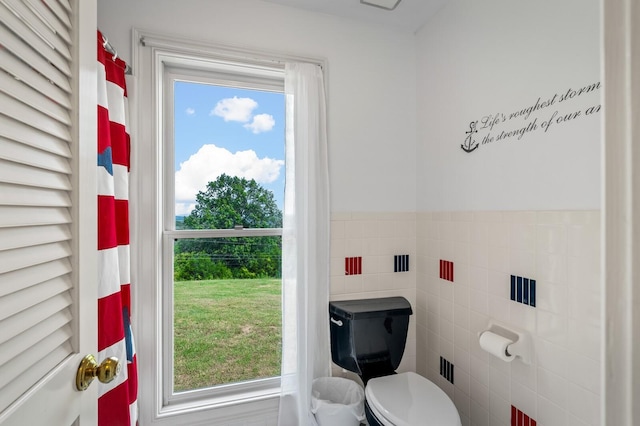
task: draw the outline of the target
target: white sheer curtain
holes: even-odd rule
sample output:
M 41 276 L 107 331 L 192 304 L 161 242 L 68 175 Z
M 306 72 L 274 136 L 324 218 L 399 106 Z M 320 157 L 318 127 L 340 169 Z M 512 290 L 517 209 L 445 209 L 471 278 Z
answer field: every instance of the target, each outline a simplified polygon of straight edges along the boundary
M 287 63 L 285 69 L 286 117 L 286 175 L 283 230 L 283 353 L 279 426 L 303 426 L 316 424 L 310 411 L 312 382 L 314 378 L 328 376 L 330 372 L 330 351 L 328 314 L 329 280 L 329 189 L 327 147 L 325 91 L 322 68 L 317 65 L 305 63 Z

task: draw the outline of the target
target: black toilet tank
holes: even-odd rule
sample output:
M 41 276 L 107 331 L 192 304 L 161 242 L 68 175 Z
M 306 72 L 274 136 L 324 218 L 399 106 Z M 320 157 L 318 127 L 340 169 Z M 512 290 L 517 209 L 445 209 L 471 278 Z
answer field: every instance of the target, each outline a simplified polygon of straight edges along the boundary
M 341 367 L 360 375 L 365 382 L 370 378 L 391 374 L 398 368 L 404 352 L 409 324 L 409 317 L 412 313 L 411 304 L 403 297 L 381 298 L 329 302 L 330 328 L 332 361 Z

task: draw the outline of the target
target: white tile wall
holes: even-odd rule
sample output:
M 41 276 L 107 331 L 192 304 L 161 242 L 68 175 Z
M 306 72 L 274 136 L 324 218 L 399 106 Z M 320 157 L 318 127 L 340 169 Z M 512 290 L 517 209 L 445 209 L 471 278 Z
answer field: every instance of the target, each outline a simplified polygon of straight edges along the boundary
M 416 371 L 440 385 L 454 400 L 465 425 L 510 425 L 510 408 L 512 404 L 543 425 L 598 425 L 600 392 L 600 215 L 599 211 L 521 212 L 497 212 L 439 212 L 417 214 L 417 262 L 415 295 L 421 306 L 416 313 Z M 491 318 L 528 330 L 534 340 L 534 359 L 530 367 L 517 360 L 506 364 L 479 348 L 477 336 Z M 530 307 L 510 300 L 510 274 L 537 280 L 537 307 Z M 440 378 L 438 360 L 441 355 L 453 362 L 456 369 L 456 384 L 452 386 Z M 439 279 L 439 259 L 454 261 L 455 283 Z
M 441 386 L 458 407 L 464 426 L 510 425 L 511 404 L 538 421 L 538 425 L 594 425 L 598 423 L 600 392 L 600 213 L 596 211 L 544 211 L 510 212 L 490 211 L 486 212 L 341 213 L 332 215 L 331 256 L 331 300 L 394 296 L 405 296 L 411 303 L 415 312 L 410 321 L 409 337 L 400 371 L 416 371 Z M 534 342 L 534 358 L 531 367 L 518 361 L 504 363 L 480 349 L 477 336 L 492 318 L 530 331 Z M 510 274 L 537 280 L 537 307 L 533 308 L 510 300 Z M 362 275 L 344 276 L 344 258 L 362 256 L 363 262 Z M 454 386 L 439 375 L 440 355 L 453 363 L 456 370 Z M 410 254 L 410 272 L 393 273 L 393 255 Z M 439 278 L 439 259 L 453 261 L 455 281 L 451 282 Z M 334 366 L 334 374 L 351 376 Z

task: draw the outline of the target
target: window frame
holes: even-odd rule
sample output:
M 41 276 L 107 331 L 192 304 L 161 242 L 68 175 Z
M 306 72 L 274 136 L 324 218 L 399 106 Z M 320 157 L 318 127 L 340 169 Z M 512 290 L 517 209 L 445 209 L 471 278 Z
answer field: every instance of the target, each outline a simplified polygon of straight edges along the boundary
M 176 230 L 175 225 L 175 99 L 174 90 L 176 81 L 214 85 L 223 87 L 284 93 L 284 70 L 276 70 L 258 69 L 248 65 L 214 61 L 209 61 L 210 68 L 203 68 L 202 63 L 182 60 L 193 65 L 165 65 L 163 72 L 163 81 L 162 110 L 165 116 L 161 151 L 163 152 L 163 165 L 162 169 L 164 188 L 162 243 L 162 302 L 163 312 L 162 335 L 162 348 L 163 353 L 162 378 L 163 399 L 166 406 L 202 400 L 206 400 L 215 405 L 246 399 L 246 394 L 260 396 L 280 393 L 280 376 L 178 392 L 174 391 L 174 302 L 173 295 L 174 277 L 174 241 L 178 238 L 213 238 L 238 237 L 282 236 L 282 228 L 263 228 Z
M 192 76 L 205 79 L 215 63 L 218 79 L 235 82 L 236 88 L 248 83 L 250 89 L 269 90 L 274 88 L 274 80 L 279 81 L 277 91 L 284 90 L 284 64 L 288 61 L 316 63 L 326 69 L 325 60 L 212 44 L 149 33 L 134 29 L 133 68 L 139 78 L 132 91 L 132 124 L 136 135 L 133 145 L 131 208 L 134 219 L 132 227 L 132 281 L 138 284 L 134 289 L 135 308 L 133 322 L 138 338 L 137 351 L 140 359 L 139 398 L 141 423 L 167 425 L 203 422 L 251 421 L 277 418 L 280 395 L 279 387 L 274 386 L 273 379 L 262 379 L 235 385 L 235 392 L 223 385 L 226 390 L 212 396 L 210 389 L 181 392 L 168 398 L 162 379 L 166 362 L 163 351 L 168 343 L 163 334 L 163 328 L 167 328 L 163 293 L 167 293 L 164 264 L 167 260 L 162 247 L 166 246 L 166 239 L 190 235 L 191 230 L 175 230 L 173 196 L 165 203 L 167 174 L 163 173 L 166 157 L 162 142 L 166 135 L 168 119 L 164 106 L 167 92 L 165 73 L 181 74 L 186 71 Z M 245 229 L 241 230 L 206 230 L 206 232 L 247 236 L 282 235 L 279 229 Z M 171 152 L 171 175 L 174 180 L 175 166 Z M 170 205 L 171 214 L 167 214 L 164 205 Z

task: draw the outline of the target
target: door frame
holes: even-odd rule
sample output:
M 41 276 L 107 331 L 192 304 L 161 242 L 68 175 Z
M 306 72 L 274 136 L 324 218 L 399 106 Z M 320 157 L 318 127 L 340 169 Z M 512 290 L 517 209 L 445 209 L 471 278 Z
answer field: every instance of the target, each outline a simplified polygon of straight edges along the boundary
M 74 115 L 75 140 L 74 181 L 74 198 L 75 205 L 73 213 L 75 219 L 74 226 L 74 270 L 78 276 L 75 281 L 78 285 L 76 312 L 79 322 L 77 331 L 77 366 L 86 354 L 98 354 L 98 325 L 97 304 L 98 296 L 97 273 L 98 269 L 97 216 L 97 107 L 98 103 L 97 66 L 97 0 L 73 0 L 75 14 L 73 24 L 76 29 L 74 41 L 76 58 L 74 104 L 77 109 Z M 79 426 L 90 426 L 97 425 L 98 417 L 98 384 L 95 383 L 82 393 Z
M 636 403 L 640 398 L 640 325 L 640 287 L 634 285 L 640 276 L 640 198 L 636 194 L 640 194 L 640 142 L 639 138 L 640 90 L 640 6 L 636 0 L 601 0 L 602 68 L 604 82 L 603 101 L 604 108 L 602 164 L 603 172 L 602 184 L 603 198 L 602 244 L 603 249 L 602 350 L 601 375 L 602 379 L 601 424 L 631 426 L 640 415 L 640 406 Z

